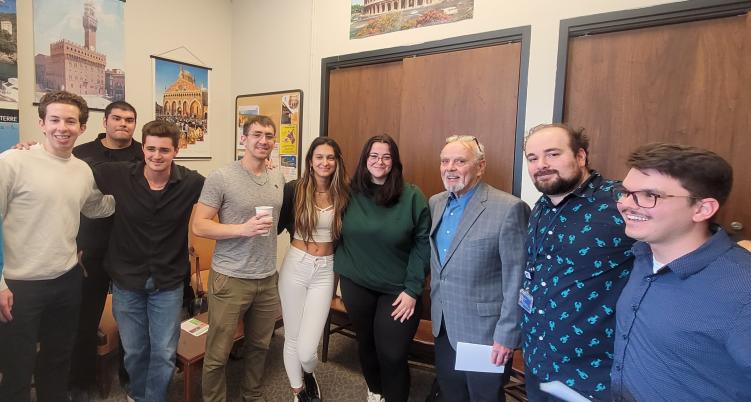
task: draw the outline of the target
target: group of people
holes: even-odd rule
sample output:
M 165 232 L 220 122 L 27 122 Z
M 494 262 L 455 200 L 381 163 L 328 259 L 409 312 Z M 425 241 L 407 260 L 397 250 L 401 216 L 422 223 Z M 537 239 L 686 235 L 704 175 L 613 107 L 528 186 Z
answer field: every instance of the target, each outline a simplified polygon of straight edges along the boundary
M 128 395 L 136 401 L 164 401 L 174 370 L 184 285 L 189 269 L 187 245 L 188 222 L 195 203 L 191 230 L 198 236 L 217 240 L 208 283 L 209 328 L 202 380 L 204 401 L 227 401 L 225 369 L 239 321 L 244 325 L 242 401 L 263 401 L 262 384 L 265 362 L 280 306 L 284 323 L 284 362 L 294 401 L 319 401 L 324 399 L 315 374 L 318 348 L 338 273 L 342 297 L 354 329 L 369 401 L 407 402 L 411 388 L 407 353 L 420 321 L 423 297 L 430 297 L 437 380 L 442 401 L 502 401 L 516 347 L 523 349 L 527 395 L 530 401 L 560 401 L 539 386 L 557 380 L 591 400 L 616 401 L 691 400 L 751 400 L 751 254 L 736 245 L 713 220 L 732 188 L 732 168 L 711 151 L 681 145 L 653 144 L 638 148 L 628 158 L 629 173 L 622 182 L 605 178 L 589 166 L 587 136 L 565 124 L 546 124 L 531 129 L 523 146 L 530 177 L 542 195 L 531 210 L 523 201 L 484 182 L 486 150 L 476 136 L 449 136 L 438 158 L 445 191 L 426 199 L 418 187 L 405 181 L 397 143 L 385 133 L 366 140 L 353 175 L 348 177 L 340 147 L 332 138 L 318 137 L 310 145 L 300 179 L 289 183 L 267 162 L 278 136 L 272 119 L 256 115 L 243 124 L 244 157 L 205 177 L 172 162 L 178 151 L 179 129 L 171 123 L 156 120 L 143 126 L 142 145 L 132 139 L 136 120 L 135 108 L 118 101 L 105 110 L 105 132 L 92 142 L 73 148 L 76 139 L 84 130 L 89 112 L 82 98 L 62 91 L 45 95 L 39 105 L 40 126 L 45 137 L 40 147 L 6 152 L 0 159 L 0 213 L 5 231 L 5 267 L 0 280 L 0 401 L 29 401 L 32 373 L 39 401 L 66 401 L 68 390 L 85 388 L 92 383 L 96 327 L 111 280 L 113 311 L 119 325 L 129 382 Z M 457 343 L 488 345 L 487 362 L 504 368 L 503 374 L 456 370 Z M 275 268 L 277 233 L 287 229 L 292 240 L 279 272 Z

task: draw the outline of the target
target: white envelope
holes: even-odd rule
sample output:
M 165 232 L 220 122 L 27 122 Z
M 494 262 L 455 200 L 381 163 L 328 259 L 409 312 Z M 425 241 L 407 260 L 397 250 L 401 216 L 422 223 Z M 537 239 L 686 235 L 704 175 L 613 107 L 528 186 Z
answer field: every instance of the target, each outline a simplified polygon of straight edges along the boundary
M 492 346 L 486 345 L 458 342 L 457 345 L 455 370 L 479 372 L 498 373 L 504 373 L 505 365 L 496 366 L 490 362 L 490 358 L 492 350 Z

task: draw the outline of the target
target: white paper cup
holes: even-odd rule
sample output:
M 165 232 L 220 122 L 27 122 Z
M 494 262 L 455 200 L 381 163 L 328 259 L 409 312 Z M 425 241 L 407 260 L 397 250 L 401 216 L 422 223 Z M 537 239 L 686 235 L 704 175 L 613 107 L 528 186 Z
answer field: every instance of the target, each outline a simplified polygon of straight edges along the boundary
M 258 206 L 254 209 L 256 210 L 256 215 L 257 217 L 268 216 L 272 216 L 273 214 L 273 206 Z M 265 232 L 267 233 L 260 235 L 263 236 L 269 236 L 270 231 Z

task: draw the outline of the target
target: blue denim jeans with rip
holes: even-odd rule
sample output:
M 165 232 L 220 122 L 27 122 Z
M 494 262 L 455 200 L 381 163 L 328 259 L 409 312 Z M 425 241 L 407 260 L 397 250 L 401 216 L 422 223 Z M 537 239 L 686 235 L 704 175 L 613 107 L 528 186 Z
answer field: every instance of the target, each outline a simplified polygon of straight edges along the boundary
M 143 290 L 134 291 L 121 288 L 113 281 L 113 313 L 118 324 L 121 341 L 125 352 L 124 363 L 130 378 L 129 394 L 137 402 L 162 402 L 167 400 L 167 391 L 175 369 L 176 353 L 180 331 L 180 319 L 183 300 L 183 285 L 169 290 L 156 289 L 152 278 L 150 276 Z

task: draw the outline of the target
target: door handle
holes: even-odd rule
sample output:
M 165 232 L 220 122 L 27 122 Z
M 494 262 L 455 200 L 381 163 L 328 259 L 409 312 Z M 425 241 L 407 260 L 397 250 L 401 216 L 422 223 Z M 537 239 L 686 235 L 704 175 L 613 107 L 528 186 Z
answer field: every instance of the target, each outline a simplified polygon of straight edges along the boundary
M 737 221 L 734 221 L 730 223 L 731 230 L 732 229 L 736 231 L 740 231 L 743 230 L 744 226 L 741 222 Z

